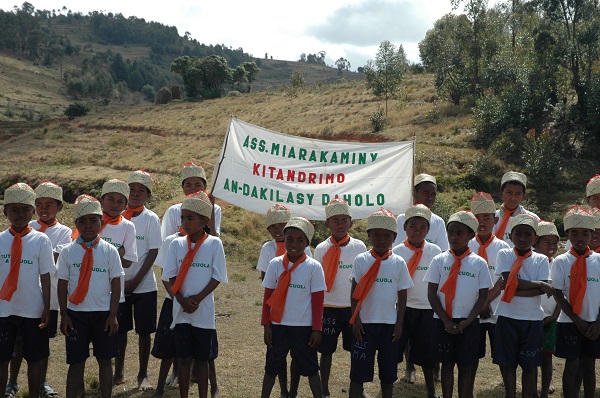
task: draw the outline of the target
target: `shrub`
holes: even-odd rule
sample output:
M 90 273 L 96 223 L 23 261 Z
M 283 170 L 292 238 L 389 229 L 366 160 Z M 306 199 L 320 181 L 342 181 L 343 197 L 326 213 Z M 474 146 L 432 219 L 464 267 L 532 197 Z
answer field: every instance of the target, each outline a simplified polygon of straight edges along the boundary
M 155 88 L 151 85 L 144 85 L 141 90 L 142 95 L 143 93 L 144 99 L 148 102 L 154 102 L 154 101 L 156 97 L 156 92 Z
M 68 120 L 72 120 L 76 117 L 85 116 L 89 111 L 89 110 L 88 106 L 82 103 L 73 103 L 68 106 L 64 112 L 64 114 L 70 119 Z
M 370 117 L 369 120 L 371 124 L 372 128 L 372 130 L 374 133 L 378 132 L 383 131 L 387 124 L 387 119 L 385 116 L 385 112 L 382 108 L 378 108 Z
M 547 189 L 553 186 L 558 174 L 561 169 L 561 160 L 554 150 L 555 144 L 554 140 L 547 129 L 538 135 L 533 128 L 527 135 L 524 143 L 523 160 L 528 174 L 535 184 L 537 189 Z

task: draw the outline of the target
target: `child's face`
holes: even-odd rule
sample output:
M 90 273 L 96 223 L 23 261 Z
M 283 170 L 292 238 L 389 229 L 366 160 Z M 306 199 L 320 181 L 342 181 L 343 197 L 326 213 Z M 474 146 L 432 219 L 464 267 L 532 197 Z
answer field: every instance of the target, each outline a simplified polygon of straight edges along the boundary
M 129 201 L 129 206 L 133 208 L 141 206 L 146 204 L 147 200 L 151 197 L 151 195 L 147 188 L 143 184 L 139 183 L 129 183 L 130 190 Z
M 389 250 L 390 250 L 397 235 L 396 233 L 387 229 L 379 228 L 375 228 L 367 231 L 369 241 L 372 247 L 377 254 L 381 255 L 385 254 Z
M 38 218 L 45 223 L 49 223 L 55 220 L 57 214 L 63 207 L 62 203 L 52 198 L 41 197 L 43 198 L 35 198 L 35 207 Z
M 535 247 L 537 252 L 546 255 L 549 259 L 553 258 L 556 254 L 558 250 L 558 244 L 559 238 L 554 235 L 546 235 L 544 236 L 540 236 L 537 241 Z
M 99 233 L 101 229 L 102 223 L 102 217 L 96 214 L 90 214 L 79 217 L 75 221 L 75 225 L 80 235 L 84 241 L 88 242 L 96 238 Z
M 330 231 L 333 238 L 338 241 L 345 237 L 352 226 L 352 221 L 349 215 L 335 215 L 330 217 L 326 220 L 325 225 Z
M 571 243 L 576 252 L 581 253 L 585 251 L 589 244 L 591 240 L 592 236 L 592 230 L 583 228 L 571 228 L 566 231 L 567 237 Z
M 591 250 L 596 250 L 599 246 L 600 248 L 600 229 L 595 229 L 592 233 L 591 240 L 589 244 L 589 246 Z
M 185 209 L 181 209 L 181 225 L 182 229 L 186 232 L 186 234 L 191 236 L 193 235 L 202 233 L 204 229 L 204 226 L 208 224 L 208 218 L 192 211 Z
M 286 224 L 287 223 L 277 223 L 275 224 L 271 224 L 271 225 L 267 227 L 267 230 L 270 234 L 273 239 L 278 242 L 282 242 L 284 239 L 284 228 Z
M 588 197 L 586 199 L 587 202 L 590 207 L 600 209 L 600 193 L 591 195 Z
M 199 177 L 189 177 L 183 181 L 182 187 L 183 191 L 186 196 L 196 192 L 206 190 L 206 185 L 203 179 Z
M 459 251 L 463 250 L 467 247 L 470 240 L 474 238 L 475 234 L 471 229 L 464 224 L 459 222 L 451 222 L 447 227 L 448 241 L 451 248 L 455 251 Z
M 535 243 L 537 239 L 536 234 L 534 230 L 531 226 L 527 225 L 520 224 L 513 228 L 510 234 L 510 239 L 513 243 L 515 248 L 520 251 L 528 251 Z
M 422 204 L 430 208 L 434 205 L 436 199 L 437 191 L 437 186 L 430 182 L 424 182 L 419 184 L 415 189 L 415 196 L 414 200 L 415 204 Z
M 123 195 L 119 193 L 115 192 L 111 192 L 104 195 L 100 200 L 103 212 L 114 218 L 118 216 L 126 209 L 127 205 L 127 198 Z
M 404 225 L 404 229 L 406 233 L 408 241 L 414 246 L 420 246 L 425 239 L 426 236 L 429 231 L 429 222 L 425 218 L 419 217 L 411 217 Z
M 35 211 L 33 207 L 29 205 L 25 204 L 15 203 L 11 203 L 5 205 L 3 210 L 4 214 L 8 219 L 11 225 L 15 230 L 19 231 L 26 228 L 31 220 Z
M 509 182 L 505 184 L 504 188 L 501 192 L 501 197 L 505 206 L 508 210 L 512 210 L 516 209 L 524 198 L 524 188 L 521 184 Z
M 481 214 L 476 214 L 475 216 L 479 222 L 479 226 L 477 232 L 478 235 L 483 236 L 489 236 L 492 232 L 492 230 L 496 222 L 496 218 L 494 214 L 490 213 L 483 213 Z
M 301 257 L 309 243 L 306 236 L 303 231 L 297 228 L 290 227 L 285 230 L 284 235 L 285 247 L 289 257 L 292 261 Z

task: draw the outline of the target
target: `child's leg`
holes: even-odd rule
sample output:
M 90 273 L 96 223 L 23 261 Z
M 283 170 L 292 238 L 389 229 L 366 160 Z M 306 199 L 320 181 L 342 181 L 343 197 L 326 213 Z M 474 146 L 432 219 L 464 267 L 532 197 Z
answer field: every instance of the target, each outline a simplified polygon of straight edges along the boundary
M 322 394 L 326 397 L 330 395 L 329 386 L 329 382 L 331 370 L 332 362 L 332 354 L 321 354 L 320 361 L 321 385 L 322 390 Z
M 28 379 L 29 397 L 33 398 L 37 398 L 39 395 L 41 380 L 41 373 L 40 360 L 33 362 L 28 362 L 28 368 L 27 375 Z
M 516 398 L 516 367 L 510 366 L 501 366 L 501 371 L 503 379 L 505 390 L 505 398 Z
M 279 381 L 281 393 L 280 396 L 282 398 L 288 398 L 289 396 L 289 391 L 287 387 L 287 361 L 286 361 L 284 366 L 277 376 Z
M 119 347 L 119 356 L 115 358 L 115 365 L 113 382 L 116 385 L 122 384 L 124 381 L 124 366 L 127 344 L 128 343 L 127 332 L 122 332 L 124 333 L 119 333 L 118 341 Z
M 166 383 L 166 385 L 173 386 L 178 383 L 178 376 L 179 362 L 178 358 L 174 358 L 172 364 L 172 370 L 171 375 L 167 378 Z
M 217 382 L 216 371 L 215 363 L 214 359 L 210 359 L 208 362 L 208 372 L 209 370 L 208 376 L 210 383 L 211 398 L 216 398 L 216 397 L 220 396 Z
M 70 364 L 68 369 L 66 385 L 66 398 L 75 398 L 82 397 L 85 391 L 84 386 L 84 379 L 85 361 L 74 364 Z
M 435 384 L 433 374 L 434 372 L 432 367 L 422 367 L 423 374 L 424 376 L 427 394 L 427 398 L 432 398 L 436 397 L 435 392 Z
M 528 398 L 532 397 L 534 393 L 537 393 L 537 377 L 536 367 L 532 368 L 522 368 L 522 397 L 526 397 Z
M 96 358 L 98 363 L 99 369 L 99 390 L 102 397 L 112 397 L 113 375 L 112 362 L 111 358 Z
M 349 392 L 349 398 L 363 398 L 364 396 L 364 387 L 363 383 L 355 382 L 351 381 L 350 383 Z
M 289 394 L 290 398 L 296 398 L 298 395 L 298 390 L 300 379 L 300 375 L 297 370 L 296 362 L 295 361 L 292 356 L 292 358 L 290 362 L 290 389 Z
M 189 393 L 190 376 L 192 359 L 191 357 L 184 358 L 180 357 L 178 358 L 179 362 L 178 374 L 180 397 L 183 398 L 187 398 Z
M 566 398 L 572 398 L 577 397 L 577 385 L 576 376 L 578 371 L 579 365 L 579 358 L 573 358 L 569 359 L 566 359 L 564 367 L 562 380 L 563 388 L 563 396 Z
M 209 361 L 202 361 L 195 359 L 195 366 L 197 383 L 199 396 L 201 398 L 207 398 L 208 392 L 209 367 Z
M 454 381 L 454 362 L 445 362 L 441 364 L 441 375 L 442 393 L 444 398 L 452 398 L 453 393 Z
M 152 396 L 152 398 L 162 398 L 164 394 L 165 384 L 166 386 L 166 380 L 168 376 L 170 368 L 173 362 L 173 359 L 162 359 L 160 365 L 158 378 L 156 390 Z
M 458 392 L 459 398 L 473 398 L 473 383 L 475 371 L 475 365 L 470 365 L 458 364 Z
M 139 345 L 139 371 L 137 377 L 138 385 L 138 389 L 142 391 L 149 390 L 151 386 L 148 380 L 148 374 L 147 372 L 151 348 L 151 334 L 141 334 L 140 332 L 138 341 Z
M 541 389 L 540 398 L 548 398 L 549 391 L 552 380 L 553 367 L 552 358 L 553 355 L 549 353 L 543 353 L 543 362 L 541 368 Z
M 14 385 L 18 385 L 18 377 L 20 370 L 23 358 L 23 339 L 21 334 L 19 333 L 16 338 L 14 349 L 14 355 L 10 361 L 10 373 L 9 377 L 8 382 Z
M 309 386 L 311 390 L 313 397 L 314 398 L 322 398 L 322 395 L 321 380 L 318 372 L 308 377 Z
M 382 398 L 392 398 L 393 394 L 393 383 L 381 383 L 381 388 Z M 413 368 L 414 370 L 414 364 L 412 364 Z
M 265 372 L 262 385 L 261 398 L 270 398 L 271 392 L 273 387 L 275 383 L 276 377 L 270 375 Z
M 595 395 L 596 382 L 595 367 L 595 359 L 587 356 L 584 354 L 581 359 L 583 377 L 584 397 L 587 398 L 593 398 Z
M 9 362 L 11 361 L 2 361 L 4 362 L 0 362 L 0 391 L 2 391 L 6 389 L 8 378 L 8 374 Z

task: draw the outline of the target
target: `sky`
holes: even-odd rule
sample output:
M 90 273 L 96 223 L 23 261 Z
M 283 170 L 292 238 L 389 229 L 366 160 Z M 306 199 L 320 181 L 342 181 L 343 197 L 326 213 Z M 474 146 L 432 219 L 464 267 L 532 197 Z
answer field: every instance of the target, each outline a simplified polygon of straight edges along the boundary
M 353 70 L 374 59 L 381 42 L 387 40 L 397 46 L 402 44 L 410 61 L 419 62 L 418 44 L 437 19 L 452 11 L 449 0 L 304 0 L 300 2 L 281 0 L 203 0 L 171 0 L 167 1 L 113 0 L 94 1 L 84 0 L 28 0 L 37 9 L 62 9 L 64 5 L 69 10 L 86 14 L 91 11 L 121 13 L 126 17 L 133 16 L 171 26 L 176 26 L 180 35 L 189 32 L 193 38 L 204 44 L 224 44 L 235 49 L 240 47 L 255 57 L 262 58 L 267 54 L 274 59 L 297 61 L 302 53 L 315 54 L 321 51 L 326 51 L 326 64 L 333 65 L 341 56 L 349 61 Z M 0 0 L 0 9 L 7 11 L 21 5 L 25 1 L 9 0 Z

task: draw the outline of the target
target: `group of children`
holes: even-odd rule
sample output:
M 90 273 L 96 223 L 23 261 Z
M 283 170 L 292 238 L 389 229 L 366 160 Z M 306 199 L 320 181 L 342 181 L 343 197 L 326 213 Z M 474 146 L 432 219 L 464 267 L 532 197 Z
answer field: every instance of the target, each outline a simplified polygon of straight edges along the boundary
M 435 367 L 439 366 L 443 398 L 454 396 L 454 366 L 458 366 L 458 397 L 472 397 L 479 359 L 485 356 L 488 337 L 493 361 L 499 367 L 507 397 L 516 397 L 516 367 L 522 368 L 522 397 L 537 397 L 537 368 L 541 366 L 542 383 L 539 397 L 547 397 L 551 389 L 552 354 L 565 359 L 563 395 L 575 398 L 583 385 L 585 398 L 595 396 L 595 359 L 600 357 L 600 288 L 594 285 L 600 282 L 600 176 L 593 177 L 586 186 L 587 208 L 575 206 L 563 217 L 568 252 L 557 257 L 559 235 L 555 225 L 540 219 L 519 204 L 526 194 L 527 178 L 519 172 L 506 172 L 501 181 L 502 205 L 498 211 L 490 194 L 479 192 L 472 198 L 470 210 L 453 213 L 446 223 L 431 211 L 438 188 L 434 177 L 423 173 L 414 178 L 414 204 L 398 217 L 383 207 L 367 218 L 368 245 L 348 235 L 352 225 L 351 207 L 338 197 L 325 206 L 326 225 L 331 235 L 310 252 L 315 227 L 305 218 L 293 216 L 284 205 L 274 204 L 265 215 L 266 226 L 273 240 L 263 244 L 258 263 L 264 292 L 261 321 L 267 350 L 261 397 L 269 397 L 278 377 L 282 397 L 297 397 L 300 376 L 307 376 L 313 397 L 329 397 L 333 357 L 341 334 L 343 349 L 351 353 L 349 397 L 364 397 L 364 383 L 372 381 L 377 358 L 382 397 L 391 397 L 399 365 L 406 355 L 407 368 L 421 366 L 428 397 L 435 397 Z M 136 329 L 139 347 L 138 388 L 151 389 L 147 371 L 150 354 L 162 360 L 154 398 L 163 396 L 165 385 L 179 383 L 180 396 L 188 397 L 190 382 L 196 380 L 200 397 L 213 397 L 219 396 L 214 361 L 219 356 L 213 291 L 227 280 L 225 254 L 220 238 L 221 209 L 206 192 L 206 175 L 202 165 L 189 162 L 183 168 L 181 181 L 185 199 L 167 210 L 161 223 L 157 215 L 146 207 L 155 184 L 144 169 L 131 173 L 127 181 L 112 179 L 103 184 L 100 200 L 85 194 L 78 197 L 74 206 L 74 231 L 58 222 L 57 215 L 63 204 L 61 187 L 47 180 L 34 189 L 21 182 L 4 191 L 4 213 L 11 227 L 0 233 L 0 326 L 0 387 L 12 398 L 19 392 L 17 377 L 23 357 L 27 361 L 29 397 L 55 397 L 59 395 L 46 380 L 50 338 L 56 337 L 58 327 L 65 337 L 67 364 L 66 397 L 83 397 L 85 365 L 91 341 L 98 364 L 100 395 L 109 398 L 114 384 L 123 383 L 128 331 Z M 152 265 L 160 266 L 166 294 L 157 323 L 157 284 Z M 291 352 L 291 385 L 287 384 L 287 356 Z

